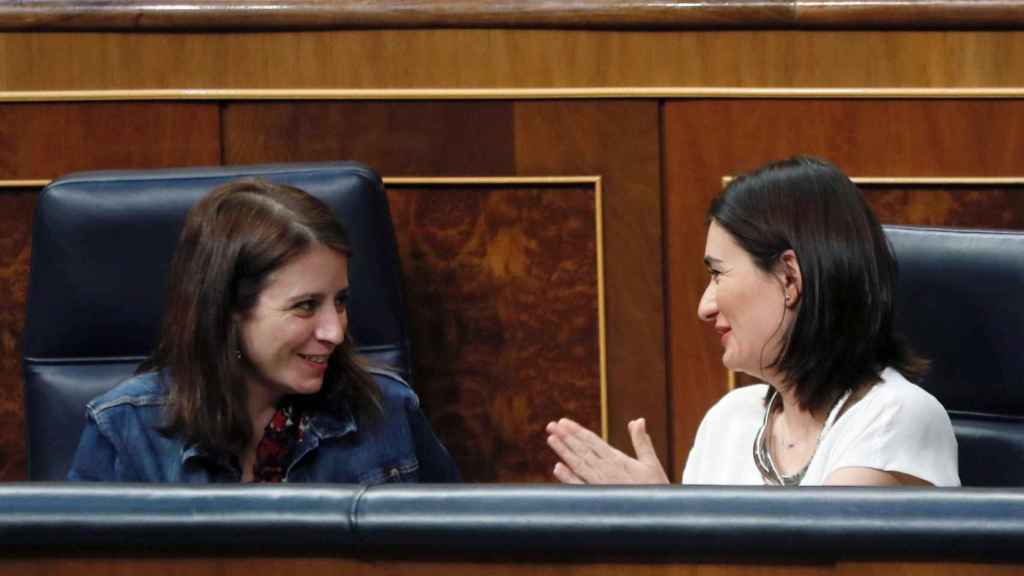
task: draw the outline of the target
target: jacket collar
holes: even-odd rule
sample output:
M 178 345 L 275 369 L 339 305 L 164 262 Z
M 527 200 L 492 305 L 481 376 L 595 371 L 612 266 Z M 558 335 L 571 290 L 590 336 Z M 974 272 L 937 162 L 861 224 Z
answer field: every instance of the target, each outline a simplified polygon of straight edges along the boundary
M 358 427 L 356 419 L 349 402 L 331 402 L 333 410 L 314 409 L 309 418 L 309 427 L 306 433 L 311 433 L 316 439 L 317 444 L 323 439 L 340 437 L 357 431 Z M 182 446 L 180 459 L 183 464 L 192 458 L 202 458 L 227 469 L 234 469 L 238 467 L 229 459 L 213 455 L 196 443 L 189 443 Z

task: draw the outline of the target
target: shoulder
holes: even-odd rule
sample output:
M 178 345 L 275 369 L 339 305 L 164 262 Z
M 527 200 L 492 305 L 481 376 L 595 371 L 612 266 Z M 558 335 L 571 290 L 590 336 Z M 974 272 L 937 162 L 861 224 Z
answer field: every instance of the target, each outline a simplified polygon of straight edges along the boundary
M 94 416 L 103 414 L 120 409 L 127 409 L 147 407 L 161 407 L 167 403 L 167 391 L 163 373 L 153 372 L 146 372 L 132 377 L 122 382 L 107 392 L 95 398 L 87 404 L 87 408 Z
M 738 424 L 759 423 L 763 415 L 765 407 L 764 400 L 768 392 L 768 386 L 764 384 L 755 384 L 734 389 L 728 393 L 709 409 L 702 422 L 701 427 L 709 427 L 734 426 Z
M 750 413 L 761 414 L 765 406 L 764 401 L 768 392 L 768 386 L 764 384 L 755 384 L 734 389 L 725 395 L 708 411 L 708 415 L 716 414 L 733 415 L 740 413 Z
M 406 380 L 395 372 L 377 367 L 370 367 L 366 370 L 373 378 L 380 391 L 382 403 L 386 406 L 391 405 L 403 405 L 411 409 L 419 409 L 419 399 Z
M 888 413 L 898 420 L 909 420 L 913 422 L 935 420 L 948 421 L 948 415 L 945 409 L 934 396 L 919 386 L 909 381 L 895 369 L 887 368 L 881 374 L 882 379 L 870 389 L 860 403 L 867 411 Z

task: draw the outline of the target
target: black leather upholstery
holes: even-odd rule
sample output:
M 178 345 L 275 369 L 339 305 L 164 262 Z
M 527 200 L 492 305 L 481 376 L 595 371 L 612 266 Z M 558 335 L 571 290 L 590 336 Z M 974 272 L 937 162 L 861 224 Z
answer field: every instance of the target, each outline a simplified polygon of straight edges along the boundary
M 164 298 L 167 268 L 188 208 L 205 193 L 221 183 L 248 175 L 297 186 L 326 201 L 348 230 L 355 254 L 350 263 L 351 305 L 349 329 L 361 349 L 377 363 L 389 365 L 408 377 L 408 340 L 397 250 L 386 197 L 379 177 L 367 167 L 353 163 L 329 163 L 81 173 L 69 175 L 50 184 L 41 194 L 35 213 L 30 282 L 24 344 L 25 401 L 28 430 L 29 478 L 37 480 L 64 478 L 84 423 L 84 403 L 128 376 L 154 345 Z
M 958 437 L 961 481 L 966 486 L 1024 486 L 1024 232 L 945 229 L 889 226 L 885 228 L 893 247 L 901 270 L 897 298 L 897 328 L 909 338 L 915 350 L 931 360 L 931 371 L 922 383 L 948 409 Z
M 29 483 L 0 485 L 0 554 L 34 554 L 48 556 L 107 553 L 123 556 L 169 553 L 182 557 L 210 554 L 258 554 L 304 557 L 323 555 L 387 559 L 433 556 L 511 560 L 543 555 L 564 562 L 588 563 L 614 557 L 634 557 L 645 561 L 704 560 L 793 563 L 888 559 L 1004 562 L 1024 559 L 1024 491 L 1017 489 L 804 488 L 797 490 L 760 487 L 635 487 L 386 485 L 364 488 L 345 486 L 168 486 Z

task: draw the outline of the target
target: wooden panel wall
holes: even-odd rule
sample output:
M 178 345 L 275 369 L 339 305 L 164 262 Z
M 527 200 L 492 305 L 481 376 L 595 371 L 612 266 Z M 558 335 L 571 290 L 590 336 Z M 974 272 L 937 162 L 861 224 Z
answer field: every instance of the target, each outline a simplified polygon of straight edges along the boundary
M 165 33 L 0 33 L 0 91 L 148 89 L 391 89 L 495 89 L 505 91 L 542 88 L 587 89 L 599 94 L 610 89 L 639 88 L 662 93 L 685 87 L 725 87 L 867 88 L 1020 87 L 1024 84 L 1024 30 L 894 32 L 882 30 L 843 31 L 752 30 L 672 31 L 448 29 L 431 28 L 408 30 L 346 30 L 295 32 Z
M 708 279 L 700 262 L 703 255 L 704 216 L 711 198 L 721 189 L 723 176 L 739 174 L 767 162 L 802 153 L 828 158 L 853 177 L 1010 177 L 1024 174 L 1018 151 L 1024 146 L 1024 100 L 696 100 L 665 103 L 665 191 L 670 340 L 670 369 L 673 392 L 673 427 L 676 446 L 674 468 L 681 469 L 703 412 L 726 390 L 719 343 L 696 318 L 696 305 Z M 884 189 L 868 186 L 868 197 L 880 209 L 885 222 L 954 225 L 996 224 L 1012 227 L 1024 218 L 1019 192 L 996 188 Z
M 398 241 L 413 337 L 414 383 L 425 411 L 460 467 L 464 480 L 474 482 L 548 482 L 556 459 L 546 446 L 543 423 L 566 415 L 599 432 L 602 426 L 598 272 L 599 251 L 596 220 L 599 189 L 596 185 L 508 184 L 499 186 L 483 184 L 389 186 L 389 198 Z
M 0 32 L 0 169 L 0 179 L 51 178 L 71 170 L 207 164 L 351 159 L 365 161 L 386 176 L 600 176 L 604 182 L 609 420 L 612 442 L 628 450 L 624 420 L 646 415 L 659 451 L 676 479 L 702 413 L 724 390 L 718 343 L 695 318 L 695 307 L 705 281 L 702 265 L 705 209 L 724 177 L 797 152 L 824 155 L 855 176 L 1021 176 L 1019 152 L 1024 132 L 1024 31 L 1016 30 L 597 30 L 424 28 L 367 30 L 186 32 Z M 0 191 L 1 237 L 10 251 L 0 256 L 0 271 L 11 290 L 0 314 L 0 418 L 0 479 L 21 478 L 19 341 L 32 193 Z M 895 220 L 1021 222 L 1019 194 L 958 190 L 948 195 L 881 191 L 877 201 Z M 958 89 L 955 99 L 941 99 L 945 87 Z M 159 93 L 109 92 L 147 89 L 171 90 Z M 160 102 L 185 97 L 207 102 Z

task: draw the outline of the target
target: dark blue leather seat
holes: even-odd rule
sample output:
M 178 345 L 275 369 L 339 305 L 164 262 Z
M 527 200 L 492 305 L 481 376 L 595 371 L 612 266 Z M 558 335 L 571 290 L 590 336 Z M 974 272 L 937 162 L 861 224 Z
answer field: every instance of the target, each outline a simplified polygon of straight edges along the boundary
M 354 163 L 302 164 L 79 173 L 54 181 L 41 194 L 35 215 L 23 360 L 30 480 L 52 480 L 64 478 L 85 421 L 84 403 L 128 376 L 154 345 L 164 298 L 167 269 L 187 210 L 200 196 L 226 181 L 249 176 L 297 186 L 326 201 L 347 228 L 355 254 L 350 264 L 351 304 L 349 330 L 363 352 L 376 363 L 390 366 L 408 377 L 408 336 L 397 249 L 385 192 L 378 176 L 366 166 Z
M 966 486 L 1024 486 L 1024 232 L 886 226 L 886 230 L 898 259 L 900 279 L 897 294 L 897 328 L 909 338 L 915 350 L 931 360 L 931 370 L 922 385 L 938 398 L 950 413 L 958 439 L 961 482 Z

